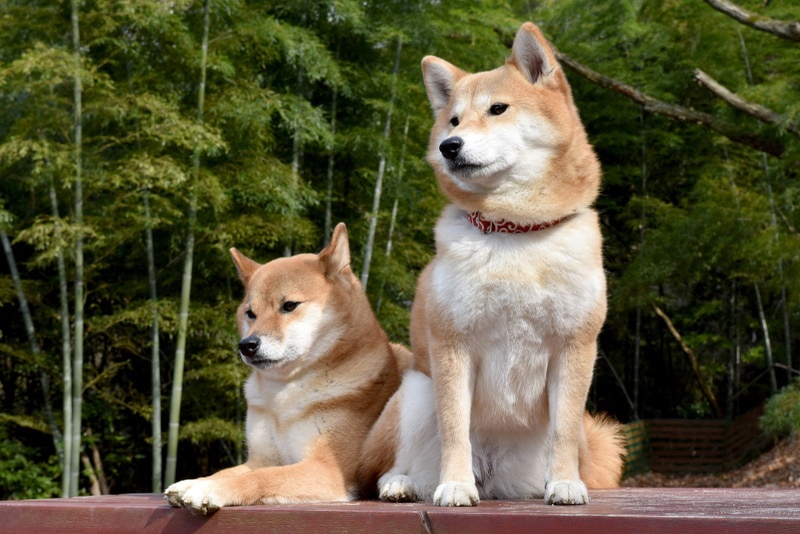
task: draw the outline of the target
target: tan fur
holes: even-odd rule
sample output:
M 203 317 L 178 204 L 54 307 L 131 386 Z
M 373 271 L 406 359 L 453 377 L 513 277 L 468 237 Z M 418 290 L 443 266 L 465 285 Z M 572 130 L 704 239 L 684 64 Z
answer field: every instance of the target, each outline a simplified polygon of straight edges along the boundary
M 436 121 L 431 133 L 427 159 L 435 171 L 441 189 L 453 204 L 444 210 L 436 229 L 437 255 L 420 275 L 411 316 L 411 337 L 416 370 L 433 378 L 430 387 L 421 375 L 408 374 L 376 428 L 395 429 L 384 418 L 397 418 L 399 437 L 383 442 L 388 447 L 396 443 L 394 466 L 382 472 L 379 491 L 384 500 L 431 498 L 437 505 L 468 506 L 482 498 L 527 498 L 539 496 L 554 504 L 580 504 L 589 501 L 584 482 L 591 487 L 614 487 L 619 481 L 623 448 L 617 422 L 584 414 L 597 350 L 597 337 L 606 315 L 605 279 L 602 263 L 602 242 L 597 215 L 590 207 L 599 192 L 600 166 L 578 116 L 567 80 L 546 40 L 536 26 L 527 22 L 518 32 L 510 58 L 501 68 L 471 75 L 441 59 L 429 56 L 422 60 L 423 76 Z M 466 213 L 480 210 L 486 219 L 528 224 L 562 221 L 546 230 L 519 235 L 483 234 L 468 223 Z M 413 454 L 413 448 L 426 446 L 420 435 L 431 429 L 418 402 L 431 387 L 435 405 L 435 430 L 440 441 L 440 463 Z M 456 152 L 448 154 L 445 146 L 455 139 L 460 143 Z
M 347 501 L 360 494 L 359 471 L 362 444 L 388 399 L 400 383 L 400 372 L 408 366 L 412 356 L 403 347 L 391 344 L 375 319 L 361 285 L 350 269 L 349 247 L 345 225 L 337 225 L 330 245 L 319 254 L 303 254 L 260 265 L 231 248 L 231 254 L 246 290 L 236 316 L 242 338 L 240 349 L 243 359 L 254 368 L 244 388 L 248 404 L 246 432 L 249 452 L 246 464 L 221 471 L 209 477 L 179 482 L 166 489 L 165 496 L 172 506 L 183 506 L 204 515 L 224 506 L 285 502 Z M 361 477 L 376 478 L 366 469 L 361 469 Z M 257 350 L 250 348 L 257 341 Z

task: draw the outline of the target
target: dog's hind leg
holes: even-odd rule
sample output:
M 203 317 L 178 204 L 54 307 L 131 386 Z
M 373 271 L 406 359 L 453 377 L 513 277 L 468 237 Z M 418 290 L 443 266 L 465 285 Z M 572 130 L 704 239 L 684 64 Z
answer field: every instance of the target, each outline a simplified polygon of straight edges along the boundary
M 401 387 L 392 399 L 387 409 L 395 412 L 385 414 L 396 421 L 395 434 L 395 457 L 393 466 L 381 476 L 378 482 L 379 497 L 384 501 L 397 502 L 407 502 L 430 499 L 438 479 L 440 450 L 440 443 L 436 421 L 432 383 L 429 377 L 417 371 L 410 370 L 405 373 Z

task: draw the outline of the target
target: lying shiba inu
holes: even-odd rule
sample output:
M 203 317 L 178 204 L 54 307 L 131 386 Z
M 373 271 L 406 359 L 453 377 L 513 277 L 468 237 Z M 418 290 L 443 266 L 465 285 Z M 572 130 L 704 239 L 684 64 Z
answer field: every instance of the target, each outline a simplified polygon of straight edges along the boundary
M 244 388 L 248 407 L 246 425 L 248 460 L 245 464 L 221 471 L 209 477 L 177 482 L 166 490 L 165 497 L 173 507 L 183 506 L 205 515 L 225 506 L 277 503 L 351 500 L 360 494 L 357 476 L 362 444 L 384 406 L 399 385 L 402 370 L 411 364 L 411 355 L 405 348 L 391 344 L 376 319 L 361 285 L 351 270 L 348 237 L 344 223 L 336 226 L 331 244 L 318 255 L 303 254 L 260 265 L 233 248 L 230 252 L 246 291 L 236 317 L 242 338 L 238 345 L 242 360 L 254 369 Z
M 427 157 L 450 204 L 436 225 L 436 256 L 419 277 L 411 321 L 411 341 L 416 362 L 370 435 L 366 456 L 376 459 L 375 451 L 389 450 L 378 485 L 381 499 L 392 501 L 427 499 L 444 506 L 471 506 L 483 498 L 541 498 L 553 504 L 580 504 L 588 502 L 587 487 L 615 487 L 619 481 L 624 450 L 617 423 L 584 413 L 597 350 L 596 340 L 606 315 L 606 290 L 598 216 L 590 207 L 598 194 L 601 171 L 576 109 L 568 82 L 551 48 L 535 25 L 527 23 L 518 30 L 508 62 L 495 70 L 470 75 L 436 56 L 422 60 L 423 78 L 435 116 Z

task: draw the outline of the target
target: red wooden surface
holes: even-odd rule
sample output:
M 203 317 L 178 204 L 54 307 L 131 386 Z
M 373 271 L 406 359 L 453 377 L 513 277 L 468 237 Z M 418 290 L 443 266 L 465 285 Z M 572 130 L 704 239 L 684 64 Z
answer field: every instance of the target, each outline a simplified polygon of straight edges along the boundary
M 386 504 L 375 501 L 365 501 L 343 504 L 303 505 L 278 505 L 226 508 L 207 518 L 193 516 L 186 510 L 169 508 L 159 496 L 150 494 L 0 502 L 0 532 L 16 533 L 79 532 L 126 533 L 262 532 L 267 533 L 374 533 L 389 532 L 431 534 L 457 533 L 462 534 L 496 532 L 505 534 L 539 532 L 646 533 L 796 533 L 800 532 L 800 490 L 768 489 L 627 488 L 614 490 L 597 490 L 590 493 L 591 501 L 587 506 L 559 507 L 546 505 L 541 501 L 487 501 L 474 508 L 438 508 L 425 503 L 405 504 Z

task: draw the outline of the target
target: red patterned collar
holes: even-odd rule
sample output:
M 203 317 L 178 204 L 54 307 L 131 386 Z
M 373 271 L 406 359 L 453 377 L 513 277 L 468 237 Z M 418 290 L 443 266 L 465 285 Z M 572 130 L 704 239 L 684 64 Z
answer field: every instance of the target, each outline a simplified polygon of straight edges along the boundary
M 471 224 L 484 234 L 495 233 L 501 233 L 514 234 L 532 232 L 546 229 L 556 225 L 565 219 L 563 218 L 549 222 L 533 224 L 521 224 L 503 219 L 495 221 L 484 218 L 481 212 L 469 212 L 467 217 Z

